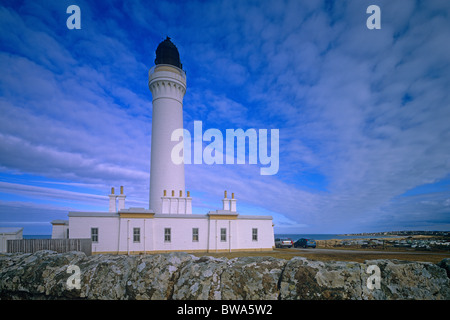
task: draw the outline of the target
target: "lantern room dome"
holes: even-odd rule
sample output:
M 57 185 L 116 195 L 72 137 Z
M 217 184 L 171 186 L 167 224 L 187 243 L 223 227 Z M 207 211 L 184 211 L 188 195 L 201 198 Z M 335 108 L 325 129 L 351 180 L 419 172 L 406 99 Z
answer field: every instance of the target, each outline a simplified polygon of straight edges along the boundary
M 180 59 L 179 53 L 177 48 L 172 42 L 168 36 L 166 39 L 159 44 L 156 50 L 156 54 L 155 65 L 164 64 L 166 64 L 174 66 L 178 68 L 182 69 L 182 65 Z

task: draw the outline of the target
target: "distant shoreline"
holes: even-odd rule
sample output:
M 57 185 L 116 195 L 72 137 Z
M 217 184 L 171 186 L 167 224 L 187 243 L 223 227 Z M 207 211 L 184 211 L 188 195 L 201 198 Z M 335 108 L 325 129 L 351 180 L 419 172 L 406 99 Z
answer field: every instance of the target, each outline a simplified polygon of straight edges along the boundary
M 360 233 L 353 233 L 339 234 L 339 236 L 415 236 L 419 235 L 432 236 L 450 236 L 450 231 L 388 231 L 386 232 L 382 232 Z
M 289 238 L 294 241 L 295 241 L 301 238 L 311 239 L 318 240 L 337 240 L 358 239 L 379 238 L 383 237 L 390 238 L 396 238 L 400 236 L 390 235 L 352 235 L 352 236 L 336 234 L 293 234 L 279 233 L 275 233 L 275 238 Z

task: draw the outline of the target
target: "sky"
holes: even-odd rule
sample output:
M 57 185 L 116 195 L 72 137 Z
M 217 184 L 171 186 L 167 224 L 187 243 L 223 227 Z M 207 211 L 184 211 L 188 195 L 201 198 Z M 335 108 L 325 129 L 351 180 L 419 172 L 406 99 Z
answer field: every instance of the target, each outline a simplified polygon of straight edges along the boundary
M 157 45 L 168 36 L 177 47 L 188 80 L 183 106 L 184 128 L 192 130 L 194 121 L 202 121 L 203 129 L 216 128 L 225 134 L 226 129 L 279 129 L 279 171 L 273 175 L 260 175 L 261 164 L 185 164 L 186 188 L 193 198 L 193 213 L 201 214 L 221 208 L 224 189 L 235 194 L 239 214 L 272 215 L 275 233 L 349 233 L 403 230 L 450 230 L 450 1 L 375 0 L 323 1 L 319 0 L 127 1 L 13 1 L 0 2 L 0 227 L 24 227 L 24 234 L 51 234 L 51 220 L 68 218 L 68 211 L 107 211 L 110 188 L 124 186 L 127 207 L 148 207 L 152 114 L 152 97 L 148 87 L 148 71 L 153 66 Z M 65 12 L 70 5 L 79 5 L 82 29 L 68 29 L 66 22 L 71 15 Z M 380 6 L 381 29 L 368 29 L 366 22 L 371 15 L 365 12 L 370 5 Z

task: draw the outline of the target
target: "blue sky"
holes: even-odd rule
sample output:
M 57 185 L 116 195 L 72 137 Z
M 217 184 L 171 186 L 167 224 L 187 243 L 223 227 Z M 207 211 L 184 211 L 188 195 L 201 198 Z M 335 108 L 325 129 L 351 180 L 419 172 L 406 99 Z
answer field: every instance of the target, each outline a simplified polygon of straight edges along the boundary
M 195 213 L 203 213 L 220 208 L 224 190 L 235 193 L 240 214 L 272 214 L 276 233 L 334 233 L 400 230 L 450 230 L 450 3 L 446 1 L 378 1 L 299 1 L 44 1 L 2 1 L 0 8 L 0 186 L 0 227 L 23 226 L 25 234 L 50 234 L 52 219 L 67 219 L 68 210 L 108 211 L 107 195 L 112 187 L 125 186 L 127 206 L 148 207 L 151 128 L 151 94 L 148 88 L 148 71 L 154 64 L 156 46 L 167 36 L 177 45 L 189 84 L 184 100 L 184 126 L 191 130 L 194 121 L 202 121 L 204 129 L 280 129 L 280 169 L 274 176 L 261 176 L 258 165 L 186 165 L 186 189 L 191 191 Z M 81 30 L 68 30 L 66 8 L 73 3 L 81 8 Z M 373 3 L 381 8 L 381 30 L 368 30 L 366 8 Z

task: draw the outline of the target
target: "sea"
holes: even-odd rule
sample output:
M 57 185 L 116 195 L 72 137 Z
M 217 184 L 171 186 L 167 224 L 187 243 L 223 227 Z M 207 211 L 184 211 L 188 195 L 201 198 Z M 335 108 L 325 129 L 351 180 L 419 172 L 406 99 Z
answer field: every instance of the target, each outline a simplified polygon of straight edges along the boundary
M 51 235 L 23 235 L 23 239 L 51 239 Z

